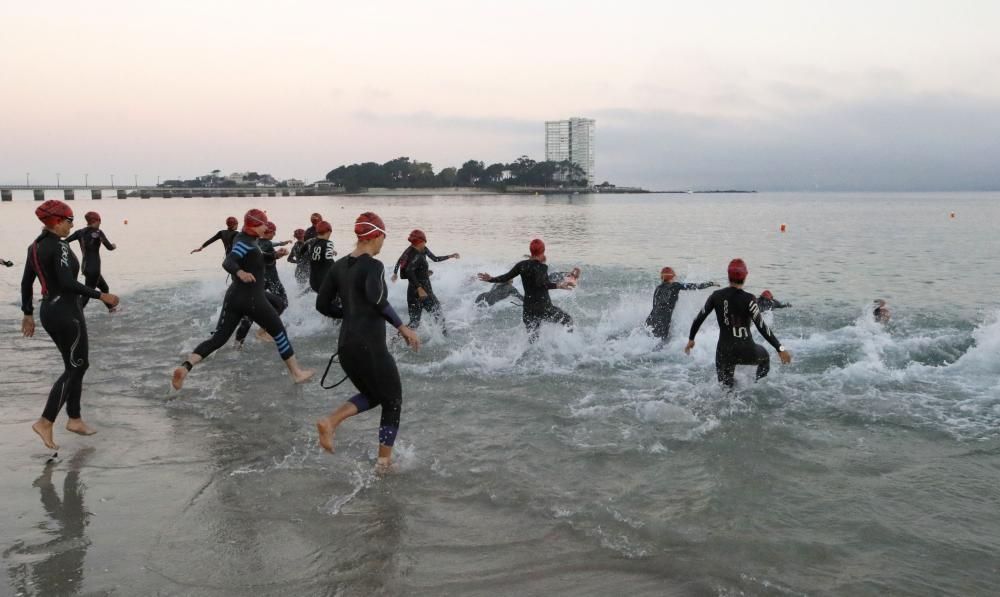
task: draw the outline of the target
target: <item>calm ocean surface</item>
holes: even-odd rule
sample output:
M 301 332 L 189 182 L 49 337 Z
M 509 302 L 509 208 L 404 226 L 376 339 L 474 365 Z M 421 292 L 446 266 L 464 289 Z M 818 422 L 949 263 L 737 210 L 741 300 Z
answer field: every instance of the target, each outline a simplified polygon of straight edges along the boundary
M 838 194 L 761 193 L 744 195 L 386 196 L 74 201 L 76 216 L 97 209 L 117 252 L 102 251 L 105 279 L 122 298 L 123 312 L 110 317 L 95 303 L 88 310 L 91 367 L 84 384 L 84 417 L 101 431 L 92 438 L 71 437 L 57 424 L 62 450 L 52 465 L 30 428 L 63 364 L 42 328 L 34 340 L 19 337 L 19 284 L 26 248 L 40 230 L 30 199 L 0 204 L 0 257 L 16 261 L 16 268 L 0 268 L 0 474 L 2 595 L 994 595 L 1000 582 L 1000 245 L 1000 193 Z M 424 229 L 435 254 L 462 253 L 462 260 L 432 264 L 434 285 L 448 321 L 448 337 L 429 321 L 419 330 L 426 346 L 417 354 L 392 345 L 404 383 L 403 415 L 393 475 L 373 475 L 379 413 L 362 414 L 340 427 L 335 456 L 319 451 L 313 422 L 355 392 L 347 383 L 334 391 L 292 386 L 273 346 L 250 339 L 242 354 L 227 345 L 192 373 L 183 392 L 169 391 L 169 373 L 214 327 L 226 286 L 221 243 L 192 256 L 188 252 L 252 206 L 266 209 L 285 239 L 316 210 L 332 223 L 337 251 L 351 251 L 353 219 L 362 211 L 377 211 L 390 228 L 382 259 L 390 269 L 412 227 Z M 683 292 L 673 319 L 673 338 L 661 351 L 643 326 L 661 266 L 672 265 L 682 280 L 725 282 L 725 264 L 738 255 L 749 263 L 748 291 L 770 290 L 794 307 L 768 315 L 795 362 L 781 367 L 772 350 L 772 375 L 755 385 L 749 367 L 737 372 L 738 392 L 722 393 L 714 374 L 715 317 L 704 324 L 691 357 L 682 353 L 688 327 L 710 290 Z M 551 326 L 530 347 L 515 305 L 476 308 L 473 298 L 490 286 L 473 280 L 476 272 L 504 273 L 538 236 L 547 241 L 550 270 L 584 269 L 579 289 L 552 296 L 578 323 L 573 335 Z M 321 372 L 336 344 L 337 325 L 315 313 L 312 295 L 298 297 L 290 263 L 278 267 L 293 302 L 283 318 L 301 362 Z M 869 318 L 874 298 L 887 299 L 894 318 L 884 329 Z M 390 302 L 405 314 L 405 284 L 390 285 Z

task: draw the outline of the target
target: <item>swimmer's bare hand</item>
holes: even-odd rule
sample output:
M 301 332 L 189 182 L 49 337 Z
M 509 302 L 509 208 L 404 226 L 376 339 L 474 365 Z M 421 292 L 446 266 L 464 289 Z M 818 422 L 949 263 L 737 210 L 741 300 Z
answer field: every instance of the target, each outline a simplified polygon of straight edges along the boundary
M 556 285 L 556 289 L 566 290 L 570 290 L 575 287 L 575 283 L 565 280 Z
M 428 293 L 422 287 L 418 287 L 417 290 L 418 297 L 421 299 L 425 299 L 428 297 Z
M 415 351 L 419 351 L 421 343 L 419 338 L 414 330 L 405 325 L 398 327 L 398 333 L 411 348 Z
M 456 259 L 460 259 L 460 254 L 456 252 L 456 253 L 451 254 L 451 256 L 449 257 Z
M 276 259 L 280 259 L 288 255 L 289 253 L 288 249 L 283 248 L 279 248 L 275 253 L 275 257 Z
M 487 282 L 491 282 L 493 277 L 488 274 L 484 273 L 479 273 L 478 275 L 477 273 L 477 277 L 480 281 Z
M 690 339 L 684 349 L 685 354 L 690 354 L 690 352 L 695 346 L 695 341 Z
M 236 274 L 241 281 L 245 283 L 253 283 L 257 280 L 253 275 L 243 270 L 239 270 Z
M 112 308 L 117 307 L 120 301 L 118 296 L 113 294 L 106 293 L 102 293 L 99 298 L 105 305 Z
M 391 280 L 394 284 L 398 279 L 398 275 L 395 274 L 391 277 Z
M 782 351 L 778 353 L 782 364 L 790 364 L 792 360 L 792 356 L 790 352 L 786 350 L 787 351 Z
M 24 337 L 33 337 L 35 332 L 35 322 L 32 316 L 25 315 L 22 320 L 21 330 Z

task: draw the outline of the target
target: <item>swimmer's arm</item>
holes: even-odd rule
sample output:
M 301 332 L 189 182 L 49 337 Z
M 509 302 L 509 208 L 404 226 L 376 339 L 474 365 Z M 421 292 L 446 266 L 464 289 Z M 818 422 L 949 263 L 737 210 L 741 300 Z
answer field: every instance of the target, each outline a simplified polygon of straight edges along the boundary
M 398 329 L 403 326 L 403 322 L 387 300 L 387 289 L 384 278 L 384 268 L 381 266 L 371 268 L 365 280 L 365 297 L 369 302 L 377 307 L 381 316 L 395 328 Z
M 709 288 L 718 285 L 714 282 L 704 282 L 702 283 L 686 283 L 682 284 L 682 290 L 699 290 Z
M 287 245 L 291 243 L 291 241 L 282 241 L 278 242 L 272 242 L 272 245 L 276 247 L 281 247 Z
M 25 262 L 24 267 L 21 284 L 21 309 L 24 315 L 29 316 L 33 316 L 33 286 L 36 278 L 36 274 L 31 264 L 31 251 L 29 248 L 28 256 Z
M 775 300 L 774 302 L 773 300 L 773 309 L 789 308 L 793 306 L 789 303 L 782 303 L 779 301 Z
M 286 260 L 291 263 L 297 263 L 300 261 L 300 257 L 301 245 L 302 245 L 301 241 L 297 241 L 292 247 Z
M 242 270 L 242 263 L 247 253 L 254 248 L 241 242 L 236 242 L 222 264 L 223 269 L 229 273 L 235 275 Z
M 400 256 L 397 261 L 394 267 L 393 274 L 395 276 L 397 276 L 401 268 L 405 269 L 407 258 L 409 251 L 408 247 Z
M 221 240 L 223 231 L 220 230 L 212 237 L 204 242 L 201 246 L 201 248 L 204 248 L 218 240 Z
M 77 294 L 89 297 L 93 299 L 99 299 L 101 295 L 100 291 L 88 287 L 78 281 L 71 268 L 68 260 L 63 260 L 60 255 L 54 253 L 50 258 L 54 263 L 56 271 L 61 287 Z M 68 245 L 62 249 L 69 251 Z
M 714 310 L 715 306 L 714 305 L 713 297 L 709 297 L 703 308 L 693 322 L 691 328 L 689 335 L 689 339 L 692 343 L 701 326 L 710 313 Z
M 337 319 L 343 319 L 343 309 L 341 305 L 335 302 L 339 294 L 338 280 L 332 269 L 327 274 L 321 285 L 317 296 L 315 305 L 318 312 L 329 317 Z
M 518 263 L 514 268 L 507 273 L 500 276 L 492 277 L 484 281 L 495 283 L 503 283 L 507 282 L 520 275 L 521 275 L 521 263 Z
M 112 251 L 116 249 L 115 245 L 111 243 L 104 233 L 103 231 L 99 231 L 100 236 L 102 243 L 107 250 Z
M 428 247 L 425 254 L 428 258 L 435 262 L 439 262 L 447 260 L 453 257 L 453 255 L 448 255 L 441 257 L 436 256 Z
M 68 243 L 79 240 L 83 231 L 86 229 L 82 228 L 75 231 L 70 235 L 63 240 Z
M 782 352 L 782 345 L 764 321 L 759 307 L 754 299 L 751 299 L 749 306 L 752 320 L 760 333 L 768 343 L 772 345 L 777 352 Z

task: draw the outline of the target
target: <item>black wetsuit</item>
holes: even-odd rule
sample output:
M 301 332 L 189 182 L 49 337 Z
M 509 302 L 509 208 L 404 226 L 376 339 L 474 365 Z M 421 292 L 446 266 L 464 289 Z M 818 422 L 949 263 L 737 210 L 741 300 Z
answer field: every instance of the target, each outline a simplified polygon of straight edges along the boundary
M 646 326 L 650 327 L 654 336 L 666 340 L 669 336 L 672 315 L 679 297 L 680 290 L 696 290 L 708 288 L 715 284 L 710 282 L 699 283 L 664 282 L 655 289 L 652 309 L 645 322 Z
M 761 311 L 764 312 L 776 309 L 788 308 L 792 306 L 790 303 L 782 303 L 775 299 L 767 299 L 762 297 L 758 297 L 757 300 L 758 305 Z
M 84 284 L 91 288 L 96 288 L 105 293 L 109 293 L 109 287 L 101 273 L 101 264 L 100 249 L 102 245 L 110 251 L 115 250 L 115 246 L 108 240 L 103 231 L 88 226 L 77 230 L 64 240 L 68 243 L 78 240 L 81 248 L 82 262 L 82 269 L 85 279 Z M 82 297 L 81 306 L 85 308 L 89 302 L 89 297 Z M 107 308 L 111 310 L 112 306 Z
M 410 322 L 406 325 L 414 329 L 419 328 L 423 311 L 429 312 L 442 327 L 447 335 L 445 320 L 440 303 L 433 291 L 427 259 L 438 262 L 450 259 L 451 255 L 438 257 L 426 246 L 423 253 L 411 245 L 401 255 L 394 268 L 394 274 L 402 271 L 402 277 L 408 280 L 407 295 L 407 303 Z M 425 298 L 420 298 L 418 289 L 423 289 L 426 294 Z
M 778 351 L 782 350 L 781 344 L 763 320 L 760 310 L 753 295 L 735 287 L 728 287 L 716 291 L 710 296 L 694 321 L 688 338 L 693 341 L 701 325 L 711 312 L 715 311 L 720 329 L 716 355 L 716 368 L 719 382 L 731 388 L 734 384 L 734 374 L 736 365 L 757 365 L 756 380 L 765 377 L 769 371 L 769 356 L 765 348 L 755 343 L 749 327 L 752 322 L 764 338 Z
M 304 234 L 304 238 L 303 240 L 307 242 L 317 236 L 315 225 L 311 225 L 305 230 Z
M 338 355 L 341 366 L 360 393 L 350 399 L 360 413 L 381 404 L 381 418 L 379 432 L 379 443 L 392 447 L 399 429 L 402 397 L 401 382 L 396 365 L 386 346 L 386 321 L 397 329 L 403 323 L 388 302 L 383 263 L 364 253 L 357 257 L 349 256 L 341 259 L 332 266 L 317 295 L 316 308 L 322 314 L 343 320 L 338 339 Z
M 540 325 L 543 321 L 547 321 L 564 325 L 572 329 L 573 321 L 569 315 L 553 305 L 549 296 L 549 290 L 557 288 L 556 284 L 550 281 L 548 277 L 547 265 L 536 260 L 528 259 L 516 264 L 511 271 L 503 275 L 491 278 L 489 282 L 498 283 L 507 282 L 518 276 L 521 278 L 524 295 L 522 302 L 523 310 L 522 319 L 527 329 L 531 342 L 537 338 Z
M 276 259 L 274 247 L 284 245 L 288 242 L 275 243 L 264 239 L 259 239 L 258 244 L 264 257 L 265 271 L 264 275 L 265 281 L 264 285 L 266 297 L 279 316 L 287 309 L 288 301 L 287 294 L 279 278 L 276 265 Z M 249 317 L 243 317 L 236 333 L 236 341 L 242 344 L 248 334 L 253 322 Z
M 239 233 L 236 229 L 225 229 L 219 231 L 212 237 L 204 242 L 200 248 L 204 248 L 218 240 L 222 241 L 226 255 L 228 256 L 232 249 L 235 239 Z
M 308 259 L 310 263 L 309 270 L 309 278 L 310 288 L 314 291 L 318 292 L 325 279 L 330 268 L 334 263 L 334 246 L 333 242 L 327 239 L 322 239 L 317 237 L 308 242 L 305 249 L 308 253 Z
M 309 269 L 310 265 L 306 248 L 309 244 L 305 241 L 298 241 L 297 239 L 290 250 L 287 260 L 291 263 L 296 264 L 294 275 L 295 279 L 299 284 L 304 286 L 309 283 Z
M 482 293 L 476 297 L 475 302 L 479 304 L 483 304 L 491 306 L 500 301 L 512 296 L 523 302 L 524 298 L 518 290 L 512 284 L 506 283 L 504 284 L 495 284 L 489 291 Z
M 13 267 L 14 263 L 10 261 L 2 259 L 0 259 L 0 265 L 2 265 L 6 267 Z
M 265 258 L 259 246 L 257 238 L 243 233 L 239 233 L 230 252 L 223 263 L 223 268 L 232 276 L 233 282 L 228 287 L 217 327 L 210 338 L 195 348 L 193 352 L 204 359 L 225 344 L 236 329 L 243 317 L 247 317 L 269 333 L 274 340 L 280 356 L 285 360 L 289 359 L 294 353 L 279 315 L 268 299 L 265 289 Z M 236 274 L 240 269 L 254 276 L 255 281 L 251 283 L 244 283 Z
M 53 423 L 64 404 L 70 418 L 81 418 L 82 380 L 89 366 L 89 344 L 86 324 L 79 297 L 99 298 L 101 293 L 78 282 L 79 262 L 67 243 L 51 232 L 44 231 L 28 249 L 21 286 L 22 310 L 25 315 L 33 315 L 33 287 L 36 277 L 41 285 L 40 321 L 43 327 L 53 340 L 61 353 L 65 370 L 52 387 L 42 417 Z

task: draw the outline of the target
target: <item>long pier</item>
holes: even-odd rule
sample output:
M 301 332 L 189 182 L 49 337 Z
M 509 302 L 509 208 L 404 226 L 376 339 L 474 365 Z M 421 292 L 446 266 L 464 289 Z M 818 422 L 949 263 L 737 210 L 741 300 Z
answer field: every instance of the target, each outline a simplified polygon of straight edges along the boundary
M 306 196 L 327 195 L 339 191 L 332 189 L 320 189 L 313 187 L 204 187 L 186 188 L 151 186 L 93 185 L 89 186 L 21 185 L 0 185 L 0 201 L 6 202 L 13 201 L 13 191 L 31 191 L 35 201 L 44 201 L 46 191 L 62 191 L 64 200 L 75 200 L 77 190 L 84 194 L 89 192 L 91 200 L 99 200 L 103 198 L 106 191 L 110 191 L 116 199 L 126 199 L 131 196 L 146 199 L 157 197 L 167 198 L 180 197 L 186 198 L 201 197 L 245 197 Z

